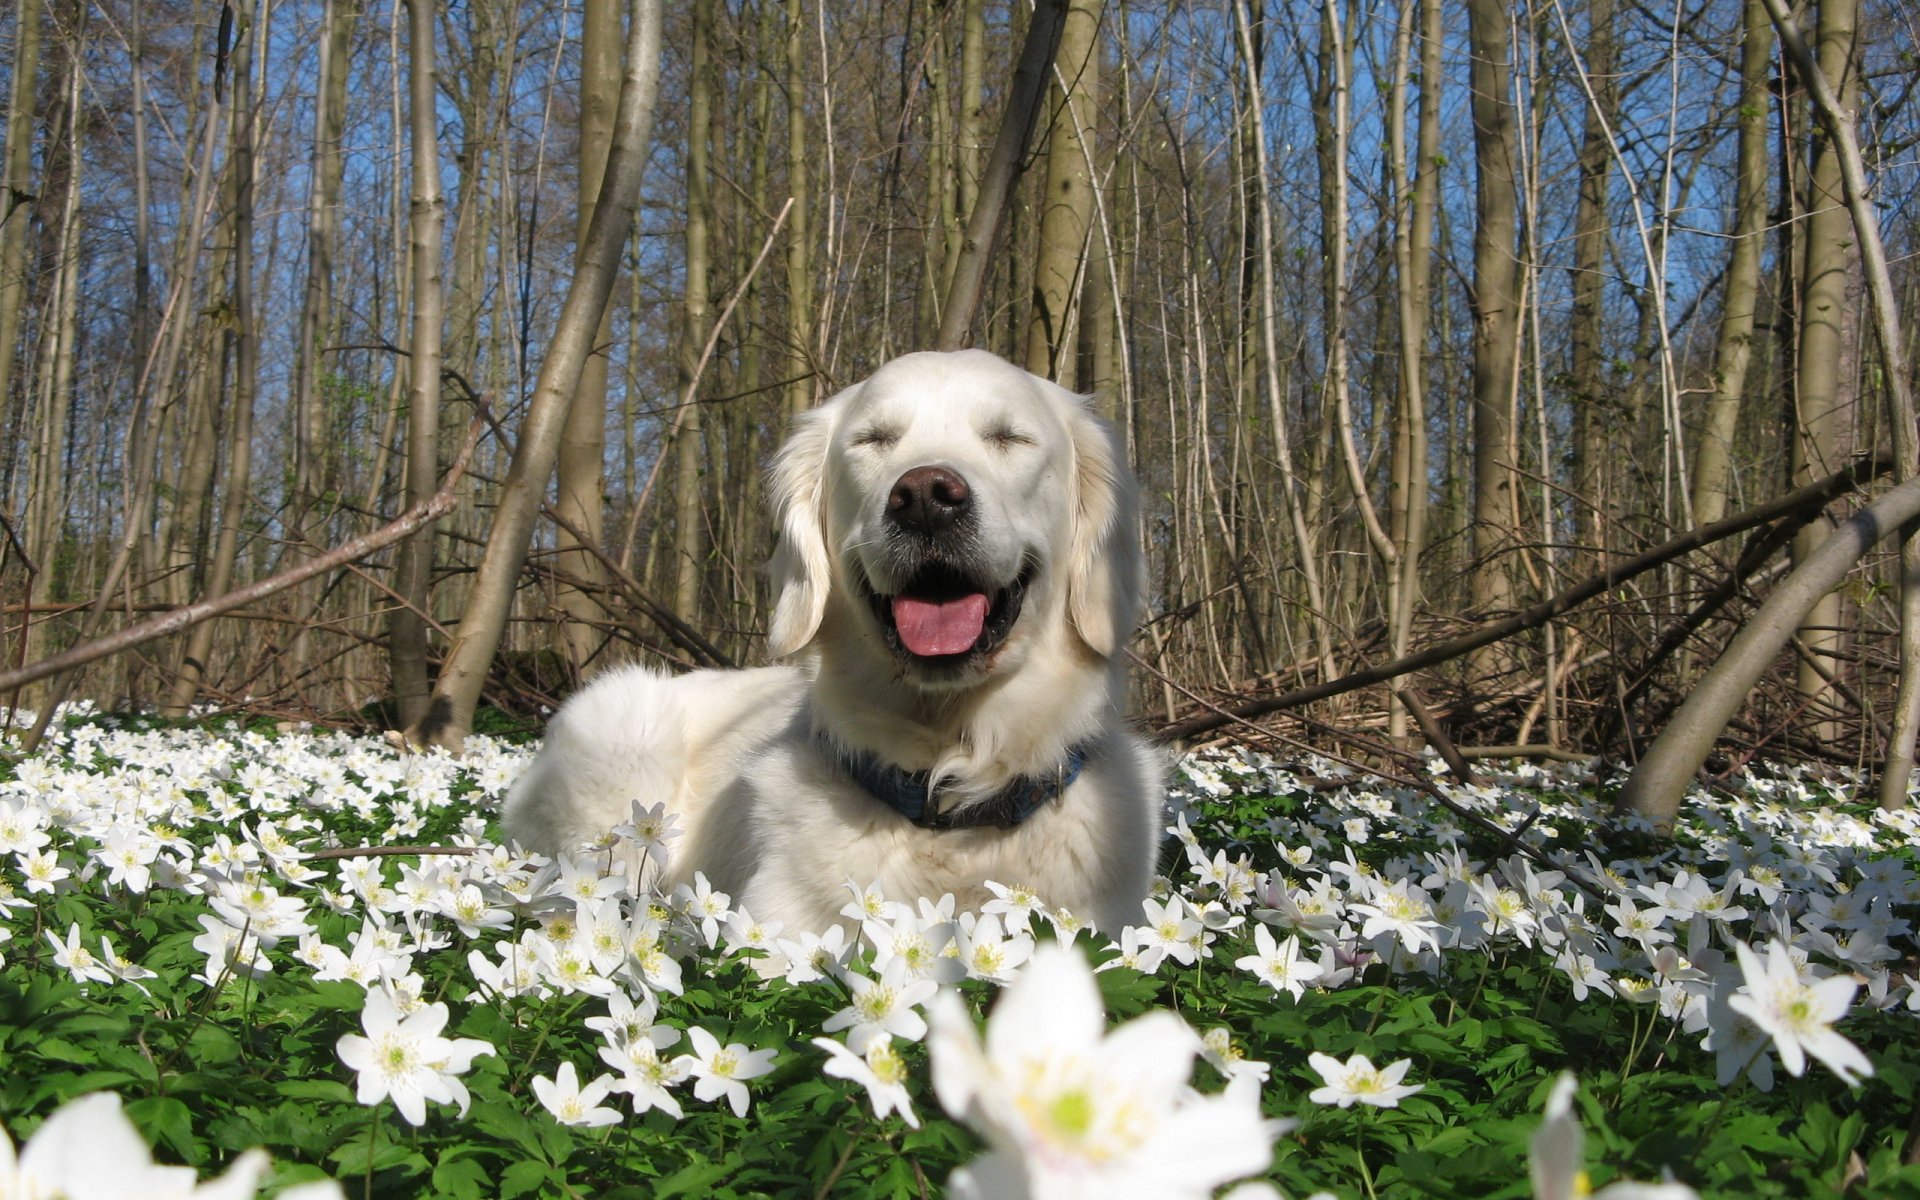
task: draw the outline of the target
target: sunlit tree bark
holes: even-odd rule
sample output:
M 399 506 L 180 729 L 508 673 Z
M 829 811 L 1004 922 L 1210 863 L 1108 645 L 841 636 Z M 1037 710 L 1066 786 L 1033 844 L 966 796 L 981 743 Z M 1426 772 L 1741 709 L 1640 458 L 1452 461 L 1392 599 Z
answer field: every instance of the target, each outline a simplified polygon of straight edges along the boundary
M 431 0 L 407 0 L 412 181 L 411 268 L 413 306 L 408 364 L 409 373 L 405 497 L 409 507 L 431 495 L 437 485 L 437 458 L 445 307 L 443 261 L 446 203 L 440 179 L 434 25 L 435 6 Z M 430 535 L 411 538 L 397 549 L 396 602 L 388 623 L 388 643 L 397 718 L 409 728 L 427 718 L 431 688 L 427 653 L 434 542 Z
M 1495 0 L 1469 0 L 1468 15 L 1476 179 L 1476 213 L 1473 268 L 1473 417 L 1474 473 L 1471 595 L 1475 611 L 1491 614 L 1513 607 L 1514 594 L 1509 555 L 1514 546 L 1515 435 L 1512 420 L 1520 328 L 1516 120 L 1511 91 L 1511 52 L 1505 6 Z M 1475 666 L 1482 675 L 1502 670 L 1510 658 L 1504 645 L 1495 645 L 1476 655 Z

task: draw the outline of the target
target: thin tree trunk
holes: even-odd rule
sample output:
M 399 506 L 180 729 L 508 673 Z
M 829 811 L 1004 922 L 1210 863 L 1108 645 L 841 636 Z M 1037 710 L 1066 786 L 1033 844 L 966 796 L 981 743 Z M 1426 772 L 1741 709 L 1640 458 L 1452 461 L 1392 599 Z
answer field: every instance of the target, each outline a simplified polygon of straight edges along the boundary
M 499 499 L 485 554 L 426 717 L 407 731 L 412 741 L 458 749 L 469 731 L 487 672 L 504 630 L 546 485 L 553 472 L 563 420 L 613 286 L 622 248 L 632 225 L 650 137 L 659 72 L 661 13 L 660 0 L 637 0 L 628 35 L 625 71 L 612 144 L 587 243 L 549 346 Z
M 13 430 L 12 383 L 27 293 L 26 264 L 37 187 L 32 176 L 43 5 L 42 0 L 18 0 L 15 18 L 15 42 L 6 131 L 6 145 L 0 179 L 0 430 Z
M 1026 328 L 1024 362 L 1029 372 L 1051 379 L 1070 389 L 1076 387 L 1078 298 L 1093 204 L 1093 180 L 1082 140 L 1094 114 L 1097 97 L 1086 94 L 1089 88 L 1097 89 L 1099 0 L 1069 0 L 1048 95 L 1053 118 L 1048 135 L 1047 171 L 1042 191 L 1034 283 Z
M 1023 170 L 1026 152 L 1046 91 L 1051 66 L 1067 16 L 1067 0 L 1036 0 L 998 133 L 984 169 L 944 306 L 937 349 L 958 350 L 970 344 L 972 327 L 990 264 L 990 256 L 1014 181 Z
M 1778 0 L 1767 0 L 1766 6 L 1781 35 L 1782 42 L 1808 87 L 1817 117 L 1826 128 L 1838 158 L 1848 208 L 1860 249 L 1885 373 L 1896 465 L 1903 480 L 1920 476 L 1920 421 L 1916 417 L 1907 351 L 1892 280 L 1873 205 L 1868 196 L 1865 168 L 1855 132 L 1856 111 L 1834 90 L 1826 71 L 1816 63 Z M 1909 520 L 1901 530 L 1900 673 L 1886 762 L 1879 781 L 1880 806 L 1889 811 L 1906 806 L 1914 762 L 1916 736 L 1920 736 L 1920 521 Z
M 1390 104 L 1390 164 L 1395 205 L 1394 235 L 1399 333 L 1399 402 L 1395 408 L 1389 531 L 1399 555 L 1388 617 L 1391 657 L 1400 658 L 1407 654 L 1420 585 L 1419 560 L 1424 548 L 1428 490 L 1428 437 L 1425 404 L 1427 309 L 1430 299 L 1433 223 L 1438 194 L 1439 106 L 1443 28 L 1440 0 L 1407 0 L 1396 45 L 1394 83 Z M 1411 189 L 1407 181 L 1406 116 L 1412 33 L 1419 29 L 1421 73 L 1419 123 Z M 1408 712 L 1397 695 L 1390 698 L 1389 737 L 1399 742 L 1407 737 Z
M 1299 567 L 1307 595 L 1308 618 L 1323 678 L 1332 678 L 1334 671 L 1332 633 L 1320 571 L 1320 557 L 1314 528 L 1307 519 L 1292 461 L 1293 440 L 1290 432 L 1277 329 L 1275 259 L 1277 251 L 1273 222 L 1267 154 L 1262 81 L 1256 73 L 1247 0 L 1235 0 L 1234 10 L 1246 87 L 1247 112 L 1253 123 L 1258 206 L 1260 317 L 1268 398 L 1282 498 L 1294 536 Z
M 410 345 L 405 500 L 410 508 L 433 492 L 436 481 L 443 336 L 445 319 L 443 260 L 446 208 L 439 163 L 434 15 L 437 6 L 430 0 L 406 0 L 409 23 L 409 77 L 412 178 L 410 237 L 413 299 Z M 408 540 L 398 549 L 395 592 L 399 602 L 388 619 L 388 641 L 396 714 L 403 727 L 412 728 L 428 717 L 430 690 L 427 637 L 434 541 L 431 535 Z
M 1496 0 L 1468 0 L 1476 174 L 1476 211 L 1473 289 L 1473 404 L 1474 478 L 1471 595 L 1474 610 L 1488 615 L 1513 607 L 1514 593 L 1508 554 L 1514 546 L 1515 437 L 1512 415 L 1520 325 L 1515 110 L 1511 95 L 1511 67 L 1507 7 Z M 1496 644 L 1474 658 L 1473 670 L 1482 677 L 1502 672 L 1512 663 L 1510 648 Z
M 556 604 L 564 616 L 556 632 L 558 648 L 575 671 L 587 666 L 603 648 L 606 614 L 596 598 L 606 577 L 598 557 L 578 542 L 571 530 L 576 530 L 595 547 L 603 545 L 606 422 L 613 305 L 606 305 L 563 428 L 559 450 L 555 507 L 565 520 L 556 537 L 558 552 L 554 562 L 563 579 L 556 589 Z M 603 178 L 619 91 L 622 0 L 586 0 L 583 10 L 581 61 L 580 145 L 576 263 L 584 255 L 593 212 Z
M 68 433 L 78 339 L 82 179 L 85 161 L 83 138 L 86 125 L 81 105 L 82 63 L 77 39 L 68 56 L 66 186 L 62 204 L 53 296 L 43 344 L 47 347 L 34 418 L 28 494 L 23 520 L 27 550 L 38 569 L 32 577 L 27 597 L 29 608 L 44 607 L 64 583 L 57 553 L 65 532 L 68 502 Z M 29 660 L 46 656 L 49 628 L 43 619 L 27 625 L 24 654 Z M 44 693 L 36 689 L 25 696 L 24 706 L 45 712 L 60 699 L 56 688 Z
M 685 283 L 682 333 L 679 350 L 679 393 L 682 404 L 675 438 L 674 515 L 674 610 L 681 619 L 693 621 L 698 613 L 702 576 L 707 555 L 701 486 L 703 413 L 695 389 L 709 324 L 709 224 L 711 216 L 708 175 L 712 88 L 709 59 L 713 0 L 694 0 L 686 170 L 687 214 L 685 233 Z
M 1855 231 L 1846 208 L 1838 149 L 1832 137 L 1816 137 L 1805 219 L 1793 445 L 1794 483 L 1802 483 L 1833 469 L 1850 451 L 1858 397 L 1855 345 L 1859 326 L 1851 307 L 1858 262 Z M 1823 743 L 1837 741 L 1842 733 L 1836 716 L 1838 695 L 1827 680 L 1846 669 L 1839 656 L 1844 608 L 1840 593 L 1824 593 L 1803 619 L 1798 637 L 1811 653 L 1797 664 L 1797 688 L 1820 716 L 1808 732 Z M 1819 72 L 1833 84 L 1843 109 L 1852 111 L 1859 89 L 1853 49 L 1859 0 L 1820 0 L 1816 38 Z M 1803 531 L 1794 544 L 1795 563 L 1804 561 L 1822 546 L 1828 532 L 1816 525 Z
M 959 82 L 959 111 L 955 136 L 954 168 L 956 199 L 954 217 L 946 232 L 945 258 L 941 284 L 943 297 L 950 298 L 965 238 L 964 223 L 977 207 L 980 180 L 982 145 L 985 135 L 984 91 L 985 31 L 984 0 L 962 0 Z
M 207 593 L 220 597 L 230 590 L 239 552 L 239 537 L 250 493 L 251 449 L 259 355 L 253 298 L 253 213 L 255 178 L 255 115 L 253 97 L 253 66 L 257 50 L 266 43 L 263 15 L 251 5 L 243 6 L 232 62 L 233 78 L 229 235 L 232 270 L 231 295 L 233 325 L 227 336 L 232 349 L 234 368 L 232 402 L 228 424 L 228 454 L 215 544 L 207 575 Z M 205 678 L 215 625 L 208 621 L 193 627 L 179 670 L 167 691 L 162 713 L 173 716 L 184 715 Z
M 328 442 L 322 386 L 321 353 L 330 333 L 335 250 L 340 229 L 340 195 L 344 168 L 343 137 L 352 34 L 360 13 L 360 0 L 327 0 L 321 39 L 320 92 L 315 108 L 313 171 L 308 208 L 306 274 L 298 326 L 295 371 L 295 456 L 290 523 L 297 531 L 329 482 L 325 477 L 324 459 Z
M 1736 188 L 1730 237 L 1732 242 L 1715 357 L 1715 388 L 1695 450 L 1692 509 L 1695 523 L 1712 524 L 1726 511 L 1731 458 L 1751 356 L 1767 204 L 1767 139 L 1771 101 L 1768 77 L 1772 60 L 1772 35 L 1763 0 L 1747 0 L 1744 17 Z
M 792 203 L 785 261 L 788 302 L 788 355 L 786 373 L 785 405 L 788 419 L 811 408 L 818 394 L 815 363 L 815 322 L 808 161 L 805 52 L 802 39 L 805 20 L 801 0 L 787 0 L 783 70 L 786 96 L 788 183 Z M 704 327 L 689 337 L 704 337 Z M 682 617 L 691 615 L 690 610 L 681 610 Z
M 1585 68 L 1591 91 L 1578 158 L 1579 186 L 1575 212 L 1568 369 L 1575 422 L 1573 481 L 1576 539 L 1583 562 L 1603 561 L 1611 528 L 1608 468 L 1620 451 L 1620 411 L 1609 384 L 1603 333 L 1609 239 L 1609 194 L 1613 165 L 1609 129 L 1617 111 L 1615 0 L 1589 0 Z

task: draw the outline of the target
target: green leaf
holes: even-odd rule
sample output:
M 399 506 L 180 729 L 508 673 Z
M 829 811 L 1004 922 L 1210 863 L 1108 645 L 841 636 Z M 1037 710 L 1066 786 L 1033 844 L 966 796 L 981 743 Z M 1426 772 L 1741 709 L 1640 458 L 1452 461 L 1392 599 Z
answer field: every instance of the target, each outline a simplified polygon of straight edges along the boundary
M 480 1162 L 470 1157 L 457 1158 L 442 1158 L 433 1171 L 432 1178 L 435 1195 L 451 1197 L 455 1200 L 477 1200 L 488 1193 L 493 1184 L 493 1176 Z
M 508 1166 L 501 1176 L 499 1195 L 502 1200 L 508 1200 L 537 1191 L 548 1180 L 550 1173 L 548 1165 L 541 1161 L 524 1159 Z
M 196 1139 L 193 1113 L 182 1100 L 169 1096 L 139 1098 L 125 1105 L 125 1113 L 147 1136 L 149 1141 L 162 1141 L 185 1161 L 196 1165 L 205 1160 L 205 1149 Z

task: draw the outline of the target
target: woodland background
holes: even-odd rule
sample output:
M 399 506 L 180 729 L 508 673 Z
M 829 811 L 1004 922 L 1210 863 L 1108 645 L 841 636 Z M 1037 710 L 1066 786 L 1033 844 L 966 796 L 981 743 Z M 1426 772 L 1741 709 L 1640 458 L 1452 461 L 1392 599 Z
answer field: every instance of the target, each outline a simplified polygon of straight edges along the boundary
M 1146 491 L 1151 616 L 1136 643 L 1139 713 L 1174 735 L 1266 734 L 1371 759 L 1417 743 L 1416 716 L 1465 751 L 1635 758 L 1766 593 L 1848 513 L 1912 470 L 1911 320 L 1883 346 L 1835 146 L 1762 0 L 1492 0 L 1104 2 L 636 0 L 660 22 L 658 76 L 635 221 L 620 230 L 613 294 L 525 512 L 531 550 L 507 569 L 508 623 L 479 649 L 481 719 L 526 723 L 605 663 L 636 657 L 673 666 L 756 661 L 768 612 L 762 470 L 788 419 L 900 352 L 970 341 L 1087 393 L 1124 429 Z M 449 515 L 424 533 L 190 629 L 0 695 L 31 711 L 64 694 L 184 714 L 193 703 L 459 740 L 475 706 L 433 707 L 503 514 L 525 505 L 510 481 L 588 227 L 643 20 L 619 0 L 389 4 L 374 0 L 13 0 L 0 22 L 8 81 L 0 261 L 0 651 L 15 666 L 315 558 L 433 494 L 483 401 L 487 423 Z M 1765 753 L 1876 768 L 1901 738 L 1899 537 L 1825 593 L 1720 737 L 1717 770 Z M 1904 0 L 1819 0 L 1791 13 L 1859 142 L 1898 313 L 1916 309 L 1916 11 Z M 1302 704 L 1303 690 L 1506 619 L 1514 634 L 1382 684 Z M 1637 574 L 1606 575 L 1653 546 L 1826 479 L 1826 491 Z M 1003 206 L 987 179 L 1039 22 L 1046 68 Z M 1584 580 L 1583 603 L 1527 612 Z

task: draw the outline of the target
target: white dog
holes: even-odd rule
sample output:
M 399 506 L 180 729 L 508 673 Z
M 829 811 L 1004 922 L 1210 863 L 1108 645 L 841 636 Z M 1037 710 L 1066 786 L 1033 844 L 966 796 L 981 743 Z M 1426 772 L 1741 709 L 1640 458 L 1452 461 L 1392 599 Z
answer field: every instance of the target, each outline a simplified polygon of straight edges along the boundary
M 1114 432 L 1072 394 L 982 351 L 906 355 L 797 419 L 771 470 L 779 526 L 770 650 L 797 665 L 664 677 L 636 667 L 610 671 L 573 698 L 553 717 L 543 749 L 504 803 L 505 833 L 528 849 L 555 855 L 601 839 L 639 803 L 666 802 L 680 829 L 664 884 L 687 882 L 698 870 L 761 920 L 816 931 L 838 921 L 850 880 L 901 901 L 953 892 L 964 907 L 987 900 L 986 880 L 1019 886 L 1112 932 L 1137 920 L 1152 877 L 1160 828 L 1163 758 L 1124 728 L 1122 649 L 1138 618 L 1144 575 L 1135 540 L 1136 491 Z

